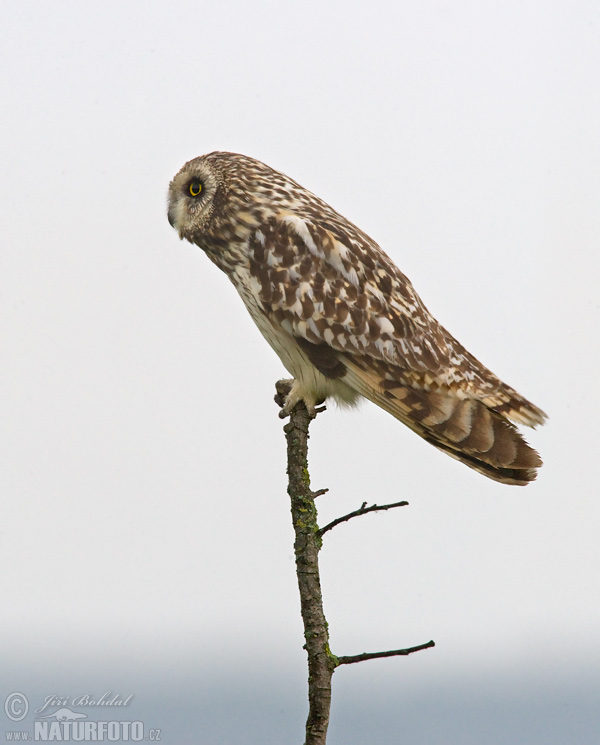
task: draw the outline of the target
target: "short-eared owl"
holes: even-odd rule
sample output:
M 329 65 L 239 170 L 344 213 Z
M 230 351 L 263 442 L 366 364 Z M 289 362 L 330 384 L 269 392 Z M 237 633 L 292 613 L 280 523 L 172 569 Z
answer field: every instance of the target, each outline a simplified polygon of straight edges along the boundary
M 181 237 L 199 246 L 234 284 L 256 324 L 295 380 L 283 411 L 289 411 L 302 398 L 309 409 L 330 396 L 348 404 L 363 395 L 408 426 L 427 441 L 493 480 L 522 486 L 533 480 L 542 461 L 509 420 L 534 427 L 544 422 L 545 414 L 488 370 L 430 315 L 407 277 L 403 275 L 377 243 L 316 196 L 285 175 L 250 157 L 226 152 L 214 152 L 187 162 L 169 185 L 168 220 Z

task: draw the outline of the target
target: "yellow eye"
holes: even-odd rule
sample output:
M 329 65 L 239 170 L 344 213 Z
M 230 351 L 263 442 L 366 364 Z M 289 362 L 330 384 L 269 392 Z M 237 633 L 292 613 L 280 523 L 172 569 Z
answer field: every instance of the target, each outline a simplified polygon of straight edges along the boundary
M 189 186 L 189 190 L 190 194 L 194 197 L 196 197 L 201 193 L 202 189 L 202 184 L 198 181 L 192 181 Z

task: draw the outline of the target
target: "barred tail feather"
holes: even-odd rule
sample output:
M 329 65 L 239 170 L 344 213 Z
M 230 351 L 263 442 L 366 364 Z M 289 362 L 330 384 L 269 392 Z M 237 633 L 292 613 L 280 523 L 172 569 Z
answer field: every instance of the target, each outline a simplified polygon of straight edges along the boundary
M 538 453 L 530 447 L 515 426 L 500 411 L 490 408 L 481 400 L 460 398 L 451 394 L 417 389 L 395 381 L 383 381 L 372 372 L 346 361 L 348 383 L 367 398 L 401 421 L 426 440 L 447 454 L 491 479 L 505 484 L 524 485 L 534 480 L 542 461 Z M 530 418 L 536 422 L 543 421 L 544 413 L 532 406 Z M 526 400 L 519 399 L 519 408 L 525 411 Z

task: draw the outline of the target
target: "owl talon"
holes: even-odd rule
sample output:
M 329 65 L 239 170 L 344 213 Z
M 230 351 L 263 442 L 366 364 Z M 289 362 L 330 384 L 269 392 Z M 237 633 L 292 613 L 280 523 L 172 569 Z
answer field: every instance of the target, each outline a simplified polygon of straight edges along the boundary
M 316 417 L 317 414 L 326 410 L 325 406 L 316 407 L 316 404 L 322 404 L 324 399 L 317 400 L 309 399 L 302 395 L 301 385 L 297 380 L 281 380 L 276 383 L 276 394 L 274 400 L 281 409 L 279 413 L 279 418 L 284 419 L 288 417 L 296 405 L 302 400 L 305 405 L 308 413 L 311 419 Z
M 291 410 L 288 406 L 289 397 L 294 383 L 294 379 L 281 379 L 275 383 L 276 393 L 274 397 L 275 402 L 282 410 L 279 415 L 282 419 L 290 415 Z

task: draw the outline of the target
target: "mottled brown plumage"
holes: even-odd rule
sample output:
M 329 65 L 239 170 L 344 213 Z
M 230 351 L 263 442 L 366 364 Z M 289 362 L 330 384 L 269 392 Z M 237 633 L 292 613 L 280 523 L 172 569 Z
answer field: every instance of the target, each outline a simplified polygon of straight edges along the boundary
M 350 404 L 361 394 L 383 408 L 438 448 L 490 478 L 509 484 L 525 484 L 534 479 L 541 460 L 509 420 L 531 426 L 543 423 L 545 414 L 483 366 L 430 315 L 409 281 L 371 238 L 292 179 L 249 157 L 217 151 L 188 162 L 169 184 L 169 220 L 182 238 L 198 245 L 234 284 L 258 326 L 296 381 L 283 409 L 288 411 L 302 398 L 310 409 L 329 396 Z

